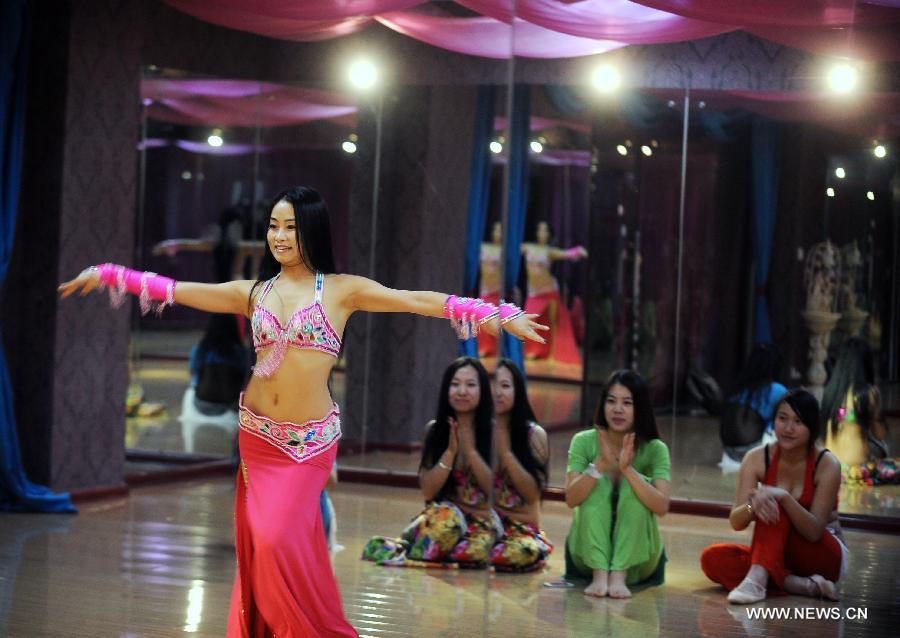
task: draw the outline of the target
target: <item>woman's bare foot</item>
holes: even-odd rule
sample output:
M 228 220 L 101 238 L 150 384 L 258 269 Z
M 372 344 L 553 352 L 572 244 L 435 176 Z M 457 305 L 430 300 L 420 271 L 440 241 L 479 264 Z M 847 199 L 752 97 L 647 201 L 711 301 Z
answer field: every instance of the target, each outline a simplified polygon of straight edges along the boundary
M 607 570 L 601 570 L 593 570 L 593 578 L 592 582 L 584 591 L 585 595 L 602 598 L 607 595 L 609 586 L 608 581 L 609 574 Z
M 626 571 L 614 571 L 610 573 L 609 580 L 609 595 L 611 598 L 622 599 L 629 598 L 633 595 L 625 583 L 626 577 Z

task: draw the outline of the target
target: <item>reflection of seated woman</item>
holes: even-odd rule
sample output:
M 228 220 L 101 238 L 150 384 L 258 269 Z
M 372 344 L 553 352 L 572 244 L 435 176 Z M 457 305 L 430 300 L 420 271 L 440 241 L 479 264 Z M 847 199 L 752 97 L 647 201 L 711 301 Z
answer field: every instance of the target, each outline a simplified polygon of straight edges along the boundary
M 837 498 L 840 482 L 840 468 L 837 458 L 815 444 L 819 428 L 818 403 L 813 395 L 803 390 L 795 390 L 788 393 L 776 407 L 775 422 L 776 443 L 759 447 L 748 453 L 741 463 L 735 502 L 730 514 L 731 527 L 739 532 L 755 521 L 751 545 L 721 544 L 708 547 L 701 556 L 701 566 L 706 575 L 729 590 L 728 601 L 743 605 L 766 599 L 767 589 L 836 600 L 835 582 L 843 575 L 846 549 L 838 537 Z
M 591 584 L 584 590 L 588 596 L 626 598 L 632 595 L 627 585 L 644 584 L 659 584 L 663 583 L 665 555 L 657 518 L 668 513 L 670 490 L 670 458 L 667 446 L 660 440 L 646 382 L 638 373 L 621 369 L 610 376 L 596 408 L 593 428 L 574 435 L 569 450 L 566 487 L 566 504 L 575 509 L 572 527 L 566 541 L 566 578 L 591 579 Z
M 500 359 L 494 381 L 494 397 L 496 413 L 495 432 L 495 445 L 497 453 L 497 470 L 494 481 L 494 503 L 504 525 L 504 536 L 491 550 L 491 562 L 499 571 L 534 571 L 544 566 L 553 547 L 540 528 L 540 510 L 542 490 L 546 484 L 549 452 L 546 432 L 537 424 L 527 396 L 523 375 L 516 365 L 508 359 Z
M 774 344 L 763 342 L 755 345 L 735 385 L 735 389 L 724 405 L 720 427 L 720 435 L 724 449 L 721 467 L 736 471 L 743 456 L 751 449 L 762 443 L 764 433 L 774 430 L 774 413 L 775 407 L 788 390 L 776 381 L 782 365 L 782 356 Z
M 192 406 L 200 416 L 216 416 L 228 411 L 237 412 L 239 397 L 249 370 L 247 353 L 240 340 L 235 315 L 225 314 L 213 314 L 210 319 L 204 337 L 191 351 L 189 365 L 193 395 Z
M 399 539 L 376 537 L 369 540 L 362 557 L 380 564 L 397 565 L 418 561 L 433 563 L 451 562 L 473 567 L 487 567 L 491 549 L 502 530 L 498 515 L 490 508 L 488 497 L 492 482 L 492 473 L 489 463 L 491 457 L 493 404 L 487 372 L 477 359 L 462 357 L 453 362 L 445 371 L 441 385 L 437 416 L 427 427 L 419 473 L 420 488 L 427 503 L 425 510 L 412 520 Z
M 563 260 L 576 261 L 587 256 L 587 252 L 583 247 L 579 246 L 566 250 L 560 250 L 549 245 L 551 234 L 548 222 L 539 222 L 536 235 L 537 243 L 524 243 L 522 249 L 526 262 L 528 293 L 525 306 L 526 313 L 535 313 L 541 317 L 538 321 L 550 327 L 549 337 L 544 344 L 525 344 L 525 356 L 532 359 L 542 359 L 549 358 L 560 363 L 573 363 L 580 364 L 581 359 L 574 337 L 572 322 L 568 308 L 562 301 L 558 285 L 550 270 L 553 261 Z
M 874 368 L 871 349 L 863 339 L 849 338 L 842 344 L 833 369 L 823 392 L 822 405 L 822 417 L 825 424 L 825 444 L 844 465 L 855 466 L 889 456 L 885 438 L 887 431 L 880 414 L 880 394 L 874 383 Z

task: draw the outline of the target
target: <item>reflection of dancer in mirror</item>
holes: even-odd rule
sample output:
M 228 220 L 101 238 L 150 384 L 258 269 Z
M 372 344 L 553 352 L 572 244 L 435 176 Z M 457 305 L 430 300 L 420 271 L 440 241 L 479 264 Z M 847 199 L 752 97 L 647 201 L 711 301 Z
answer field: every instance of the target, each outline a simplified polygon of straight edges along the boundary
M 479 301 L 437 293 L 394 290 L 362 277 L 335 274 L 328 210 L 320 195 L 310 188 L 298 187 L 279 193 L 270 211 L 266 250 L 258 280 L 241 280 L 218 284 L 183 282 L 110 264 L 90 268 L 58 288 L 62 296 L 87 293 L 101 285 L 108 287 L 114 300 L 121 301 L 128 292 L 139 295 L 143 312 L 177 303 L 209 312 L 247 314 L 251 319 L 258 362 L 241 402 L 240 421 L 241 466 L 237 479 L 235 534 L 238 564 L 227 635 L 232 638 L 271 634 L 290 636 L 357 636 L 345 618 L 322 530 L 320 495 L 334 464 L 341 430 L 338 407 L 332 402 L 327 382 L 339 352 L 345 323 L 355 311 L 406 312 L 436 317 L 448 316 L 462 334 L 482 328 L 499 331 L 501 324 L 516 337 L 543 340 L 534 330 L 542 328 L 519 310 L 509 306 L 499 309 Z
M 500 300 L 502 285 L 501 281 L 502 227 L 500 222 L 496 222 L 492 228 L 491 243 L 482 243 L 480 249 L 480 278 L 479 297 L 485 301 L 495 304 L 499 304 Z M 479 334 L 478 341 L 478 350 L 481 357 L 493 356 L 497 354 L 497 339 L 488 333 L 484 332 Z
M 542 569 L 554 547 L 540 528 L 540 516 L 542 489 L 546 486 L 549 454 L 547 434 L 537 421 L 529 403 L 523 373 L 510 359 L 500 359 L 494 378 L 496 471 L 494 481 L 494 505 L 504 525 L 504 536 L 491 550 L 491 562 L 498 571 L 528 572 Z
M 551 272 L 552 262 L 562 260 L 575 262 L 588 256 L 587 250 L 581 246 L 576 246 L 564 251 L 551 246 L 551 229 L 547 222 L 538 222 L 536 233 L 536 243 L 526 243 L 521 247 L 526 260 L 528 293 L 525 305 L 526 312 L 537 315 L 540 322 L 550 326 L 549 337 L 546 344 L 530 343 L 525 346 L 525 357 L 531 359 L 549 359 L 557 363 L 580 364 L 581 359 L 575 339 L 571 316 L 568 308 L 561 298 L 559 287 Z
M 821 416 L 825 427 L 825 445 L 840 461 L 851 469 L 871 461 L 877 461 L 888 456 L 887 429 L 882 419 L 880 393 L 875 383 L 875 370 L 872 349 L 866 341 L 857 337 L 850 337 L 841 344 L 835 363 L 823 391 Z
M 425 509 L 406 526 L 399 539 L 377 536 L 369 540 L 363 553 L 363 559 L 390 566 L 414 566 L 452 564 L 482 568 L 488 565 L 491 549 L 502 530 L 501 522 L 490 505 L 493 407 L 488 374 L 480 362 L 472 357 L 461 357 L 449 365 L 442 378 L 436 418 L 427 424 L 419 471 L 419 487 L 427 504 Z
M 583 591 L 587 596 L 627 598 L 632 595 L 627 585 L 658 585 L 664 581 L 665 553 L 657 519 L 668 512 L 671 489 L 670 458 L 667 446 L 660 440 L 646 382 L 639 374 L 630 370 L 619 370 L 609 377 L 596 407 L 593 428 L 577 433 L 570 443 L 565 494 L 567 505 L 575 510 L 572 526 L 566 541 L 566 578 L 591 579 L 591 584 Z
M 775 444 L 760 446 L 746 454 L 741 464 L 735 501 L 729 517 L 732 528 L 739 532 L 755 522 L 751 545 L 719 544 L 706 548 L 701 556 L 701 566 L 707 576 L 730 591 L 727 601 L 737 604 L 748 604 L 765 600 L 768 589 L 837 600 L 835 582 L 844 575 L 846 564 L 846 547 L 840 539 L 840 529 L 837 517 L 837 501 L 840 484 L 840 464 L 836 457 L 816 444 L 820 426 L 818 403 L 814 396 L 805 390 L 793 390 L 783 397 L 775 409 Z

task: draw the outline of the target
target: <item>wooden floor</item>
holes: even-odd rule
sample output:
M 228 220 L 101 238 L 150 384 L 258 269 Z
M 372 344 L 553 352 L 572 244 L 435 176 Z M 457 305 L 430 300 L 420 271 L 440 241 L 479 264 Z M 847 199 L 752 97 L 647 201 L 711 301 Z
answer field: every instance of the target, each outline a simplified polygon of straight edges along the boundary
M 809 614 L 828 614 L 828 619 L 757 620 L 748 618 L 745 608 L 726 605 L 724 592 L 708 582 L 698 568 L 698 553 L 709 543 L 748 538 L 730 531 L 725 520 L 672 515 L 661 520 L 669 558 L 665 585 L 639 592 L 629 601 L 587 599 L 577 590 L 550 589 L 543 586 L 562 574 L 562 545 L 571 515 L 562 503 L 545 503 L 545 528 L 557 546 L 546 573 L 513 575 L 469 571 L 380 568 L 357 559 L 364 541 L 372 534 L 395 534 L 421 505 L 414 490 L 347 484 L 335 491 L 339 541 L 347 548 L 333 558 L 348 617 L 362 636 L 479 636 L 521 638 L 611 636 L 896 636 L 900 618 L 900 537 L 850 532 L 850 576 L 841 584 L 842 601 L 836 604 L 795 597 L 779 598 L 754 606 L 760 608 L 813 608 Z M 232 482 L 224 479 L 133 489 L 130 498 L 84 505 L 77 516 L 0 514 L 0 636 L 31 638 L 139 638 L 184 635 L 223 636 L 235 563 L 232 541 Z M 868 618 L 856 621 L 857 609 Z

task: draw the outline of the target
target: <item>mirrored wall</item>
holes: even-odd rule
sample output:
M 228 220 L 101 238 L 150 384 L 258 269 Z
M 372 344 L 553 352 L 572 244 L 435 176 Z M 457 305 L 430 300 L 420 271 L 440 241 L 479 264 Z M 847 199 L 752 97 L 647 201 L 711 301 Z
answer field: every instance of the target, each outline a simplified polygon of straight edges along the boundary
M 868 93 L 845 99 L 823 91 L 762 92 L 643 85 L 633 78 L 569 73 L 552 83 L 536 83 L 532 77 L 550 75 L 529 59 L 512 58 L 508 84 L 389 84 L 363 96 L 342 86 L 291 85 L 192 76 L 179 70 L 148 68 L 141 83 L 145 107 L 140 138 L 142 177 L 137 253 L 143 268 L 201 281 L 254 276 L 262 248 L 267 199 L 283 185 L 308 182 L 323 193 L 331 209 L 338 269 L 366 274 L 395 287 L 431 287 L 423 273 L 435 259 L 459 263 L 458 292 L 517 302 L 550 327 L 548 344 L 528 344 L 518 353 L 486 334 L 469 346 L 493 372 L 498 356 L 521 357 L 536 418 L 548 432 L 550 487 L 564 487 L 568 445 L 574 433 L 590 426 L 605 378 L 624 367 L 641 372 L 649 386 L 662 438 L 672 454 L 673 494 L 676 498 L 726 504 L 734 497 L 736 463 L 724 452 L 721 430 L 756 341 L 771 341 L 780 353 L 776 380 L 788 388 L 808 386 L 820 395 L 844 343 L 853 336 L 869 346 L 882 399 L 881 436 L 889 446 L 899 440 L 898 317 L 898 134 L 893 104 Z M 192 422 L 185 407 L 200 383 L 189 358 L 217 322 L 179 307 L 164 318 L 135 316 L 127 448 L 202 456 L 231 456 L 235 433 L 205 416 Z M 425 423 L 375 423 L 389 408 L 408 402 L 437 405 L 440 376 L 456 347 L 415 387 L 392 388 L 375 398 L 358 392 L 386 374 L 382 344 L 352 336 L 379 332 L 400 339 L 392 358 L 413 361 L 416 339 L 453 339 L 421 327 L 362 316 L 349 327 L 345 350 L 331 381 L 336 401 L 353 405 L 340 461 L 342 466 L 413 474 L 418 467 Z M 897 488 L 850 480 L 841 490 L 841 511 L 884 516 L 900 515 Z M 217 319 L 231 330 L 250 366 L 246 322 Z M 356 355 L 363 376 L 347 379 L 345 363 Z M 229 372 L 212 384 L 238 383 L 239 374 Z

